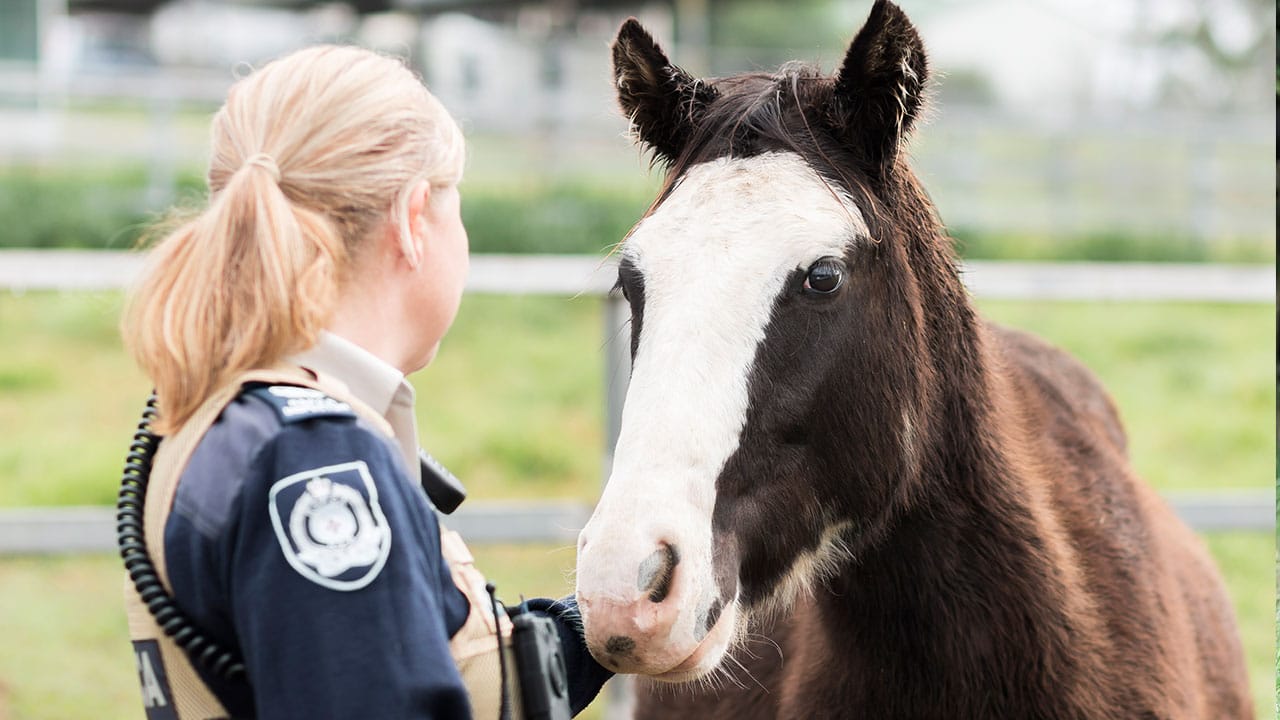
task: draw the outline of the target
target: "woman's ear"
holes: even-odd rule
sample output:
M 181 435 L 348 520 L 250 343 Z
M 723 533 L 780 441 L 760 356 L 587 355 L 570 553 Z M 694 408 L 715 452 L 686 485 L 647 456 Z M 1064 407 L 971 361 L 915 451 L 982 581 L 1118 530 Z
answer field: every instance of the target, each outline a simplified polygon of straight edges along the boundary
M 416 270 L 419 266 L 425 250 L 425 240 L 424 231 L 419 229 L 423 227 L 424 213 L 430 192 L 430 183 L 424 180 L 416 184 L 410 192 L 405 209 L 406 213 L 403 225 L 393 228 L 398 238 L 401 253 L 412 269 Z

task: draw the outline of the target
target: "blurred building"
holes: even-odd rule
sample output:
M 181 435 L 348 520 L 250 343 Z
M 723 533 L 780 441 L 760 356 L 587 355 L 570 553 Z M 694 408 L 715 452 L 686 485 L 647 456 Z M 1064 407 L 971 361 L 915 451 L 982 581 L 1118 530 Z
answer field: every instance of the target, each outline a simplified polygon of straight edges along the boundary
M 309 2 L 298 0 L 7 0 L 0 10 L 0 103 L 66 96 L 150 97 L 159 91 L 183 101 L 218 103 L 237 71 L 305 45 L 324 42 L 355 43 L 405 57 L 457 114 L 475 126 L 514 131 L 554 123 L 594 123 L 612 106 L 607 47 L 620 18 L 636 14 L 660 35 L 671 37 L 675 7 L 688 3 L 630 1 L 560 2 L 397 0 L 342 2 Z
M 621 18 L 637 14 L 678 63 L 701 75 L 768 69 L 790 59 L 814 60 L 832 72 L 871 3 L 839 0 L 424 0 L 4 0 L 0 5 L 0 163 L 60 158 L 143 158 L 161 189 L 200 146 L 172 118 L 183 108 L 215 108 L 238 72 L 294 48 L 315 42 L 353 42 L 405 57 L 471 133 L 517 135 L 551 159 L 616 139 L 627 125 L 616 109 L 607 48 Z M 1080 235 L 1121 232 L 1201 238 L 1268 238 L 1274 243 L 1274 108 L 1271 104 L 1275 6 L 1265 0 L 899 0 L 922 30 L 935 72 L 933 112 L 913 148 L 914 159 L 949 224 L 988 232 Z M 66 109 L 95 104 L 133 104 L 145 114 L 145 128 L 131 134 L 119 118 L 96 116 L 87 132 Z M 588 159 L 598 163 L 618 162 L 616 152 Z M 635 172 L 634 153 L 629 153 L 624 171 Z

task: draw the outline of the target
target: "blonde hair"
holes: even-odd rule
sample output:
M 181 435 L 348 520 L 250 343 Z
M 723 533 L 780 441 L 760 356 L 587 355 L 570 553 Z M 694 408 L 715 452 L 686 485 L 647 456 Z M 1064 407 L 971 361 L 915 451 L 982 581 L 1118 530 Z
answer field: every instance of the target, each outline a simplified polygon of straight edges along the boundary
M 340 283 L 349 276 L 364 240 L 391 221 L 408 238 L 408 203 L 412 188 L 425 179 L 434 186 L 452 185 L 460 179 L 465 149 L 460 129 L 441 105 L 402 62 L 354 47 L 321 46 L 302 50 L 270 63 L 234 84 L 213 120 L 208 207 L 159 241 L 130 297 L 121 325 L 126 347 L 155 384 L 160 404 L 160 432 L 170 432 L 183 424 L 208 397 L 245 370 L 268 366 L 313 344 L 331 316 Z

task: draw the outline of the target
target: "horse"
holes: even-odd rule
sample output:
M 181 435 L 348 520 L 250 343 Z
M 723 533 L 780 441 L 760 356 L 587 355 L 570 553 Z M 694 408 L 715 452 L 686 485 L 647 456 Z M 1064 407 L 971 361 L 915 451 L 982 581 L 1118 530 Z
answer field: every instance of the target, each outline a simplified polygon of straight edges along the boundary
M 696 79 L 675 65 L 634 17 L 622 25 L 612 46 L 614 81 L 633 132 L 667 173 L 656 200 L 618 247 L 618 286 L 630 307 L 632 369 L 610 478 L 578 542 L 576 594 L 589 650 L 615 672 L 641 674 L 635 713 L 642 718 L 1251 718 L 1247 678 L 1231 603 L 1205 546 L 1131 469 L 1118 410 L 1097 379 L 1077 361 L 1038 338 L 982 320 L 965 292 L 951 242 L 905 155 L 905 142 L 923 112 L 930 68 L 919 33 L 899 6 L 878 0 L 832 77 L 805 63 L 716 79 Z

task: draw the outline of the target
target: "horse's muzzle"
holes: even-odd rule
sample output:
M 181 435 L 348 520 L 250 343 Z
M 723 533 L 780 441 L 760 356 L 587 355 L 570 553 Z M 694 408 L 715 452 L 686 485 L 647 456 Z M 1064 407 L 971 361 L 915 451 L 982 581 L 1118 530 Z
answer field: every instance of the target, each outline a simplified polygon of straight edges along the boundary
M 718 608 L 718 600 L 704 598 L 715 587 L 702 587 L 697 578 L 680 545 L 672 539 L 645 539 L 635 526 L 619 530 L 619 524 L 592 522 L 580 535 L 578 563 L 578 603 L 582 614 L 586 642 L 593 655 L 602 665 L 617 672 L 659 675 L 670 672 L 688 660 L 706 636 L 708 608 Z

